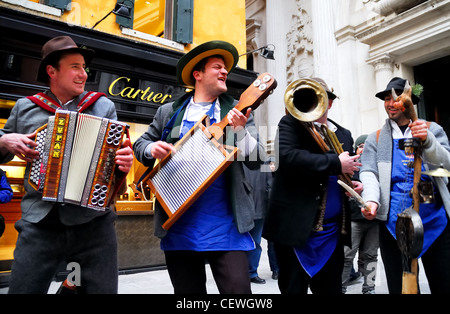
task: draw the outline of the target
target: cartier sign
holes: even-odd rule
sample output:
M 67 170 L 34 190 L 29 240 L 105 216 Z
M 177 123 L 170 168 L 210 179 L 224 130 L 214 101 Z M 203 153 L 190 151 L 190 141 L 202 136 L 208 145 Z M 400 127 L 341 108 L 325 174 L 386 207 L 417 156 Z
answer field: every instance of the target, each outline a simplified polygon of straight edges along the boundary
M 109 94 L 113 96 L 117 96 L 130 99 L 137 100 L 146 101 L 156 103 L 160 103 L 162 104 L 173 96 L 170 94 L 165 94 L 160 92 L 156 92 L 152 91 L 150 85 L 144 89 L 139 89 L 132 87 L 128 86 L 124 87 L 123 86 L 124 81 L 128 83 L 131 79 L 127 77 L 119 77 L 110 84 L 108 90 Z

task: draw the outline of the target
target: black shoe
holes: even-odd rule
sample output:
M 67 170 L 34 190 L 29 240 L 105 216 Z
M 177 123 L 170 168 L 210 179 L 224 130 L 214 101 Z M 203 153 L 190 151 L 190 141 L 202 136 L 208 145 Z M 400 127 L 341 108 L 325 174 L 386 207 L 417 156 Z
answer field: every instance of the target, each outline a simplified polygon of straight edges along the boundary
M 348 285 L 351 285 L 356 284 L 358 279 L 362 277 L 362 273 L 360 272 L 356 272 L 353 274 L 351 274 L 349 280 Z
M 272 279 L 274 280 L 278 280 L 279 273 L 276 271 L 275 270 L 272 274 Z
M 255 277 L 250 279 L 250 280 L 252 283 L 261 284 L 265 284 L 266 282 L 266 281 L 258 276 Z

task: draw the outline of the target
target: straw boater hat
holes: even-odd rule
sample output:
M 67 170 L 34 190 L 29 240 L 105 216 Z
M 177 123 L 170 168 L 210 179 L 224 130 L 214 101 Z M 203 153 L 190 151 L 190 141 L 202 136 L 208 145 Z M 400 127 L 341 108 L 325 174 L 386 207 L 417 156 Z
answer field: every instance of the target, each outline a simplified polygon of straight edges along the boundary
M 179 83 L 188 87 L 194 88 L 195 80 L 192 75 L 192 72 L 195 66 L 204 58 L 216 55 L 220 55 L 224 58 L 225 66 L 228 72 L 232 71 L 235 67 L 238 61 L 239 57 L 237 50 L 232 44 L 224 41 L 215 40 L 204 43 L 196 47 L 181 57 L 177 64 L 177 79 Z
M 60 57 L 62 53 L 69 52 L 77 52 L 83 55 L 85 60 L 86 65 L 88 65 L 92 59 L 94 55 L 94 51 L 89 49 L 79 48 L 73 40 L 68 36 L 61 36 L 48 40 L 44 45 L 41 50 L 42 60 L 38 71 L 37 80 L 41 82 L 48 82 L 48 75 L 46 71 L 46 66 L 52 62 Z

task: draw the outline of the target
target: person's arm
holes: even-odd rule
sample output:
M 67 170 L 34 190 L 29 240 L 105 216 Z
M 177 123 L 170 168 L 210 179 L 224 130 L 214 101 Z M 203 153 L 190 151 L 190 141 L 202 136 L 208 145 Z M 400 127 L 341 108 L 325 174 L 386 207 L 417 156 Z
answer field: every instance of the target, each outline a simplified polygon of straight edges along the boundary
M 159 107 L 152 122 L 149 126 L 146 132 L 141 135 L 135 142 L 133 145 L 133 150 L 135 154 L 137 160 L 147 167 L 149 167 L 154 163 L 155 159 L 161 158 L 165 156 L 172 149 L 174 145 L 161 141 L 161 137 L 165 126 L 164 123 L 165 119 L 164 118 L 165 112 L 168 108 L 162 108 L 168 105 L 167 103 L 166 105 Z
M 429 130 L 425 125 L 425 129 L 426 139 L 422 142 L 423 155 L 423 161 L 428 164 L 435 168 L 442 166 L 446 169 L 450 169 L 450 147 L 447 135 L 441 126 L 433 122 L 430 126 Z M 421 134 L 420 128 L 416 129 L 413 122 L 411 131 L 413 136 L 417 135 L 416 131 Z M 416 123 L 425 122 L 422 120 L 417 120 Z
M 363 185 L 362 197 L 366 202 L 367 207 L 371 210 L 368 211 L 362 209 L 362 215 L 366 218 L 370 220 L 374 219 L 376 217 L 380 200 L 380 183 L 378 179 L 377 156 L 377 144 L 376 133 L 372 133 L 367 138 L 365 142 L 364 151 L 361 155 L 361 161 L 362 165 L 360 171 L 359 177 Z
M 9 183 L 4 172 L 0 170 L 0 203 L 6 203 L 10 202 L 13 196 L 13 192 Z

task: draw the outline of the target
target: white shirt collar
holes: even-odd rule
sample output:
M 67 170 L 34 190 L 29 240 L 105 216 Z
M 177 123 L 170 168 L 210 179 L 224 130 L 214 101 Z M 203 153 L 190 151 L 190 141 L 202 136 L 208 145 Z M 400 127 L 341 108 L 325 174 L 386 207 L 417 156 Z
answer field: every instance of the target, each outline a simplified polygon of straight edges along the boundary
M 399 127 L 396 122 L 390 119 L 389 119 L 392 129 L 392 135 L 393 139 L 407 138 L 411 138 L 412 136 L 411 130 L 408 126 L 404 133 L 403 134 L 401 130 Z
M 327 125 L 328 129 L 329 129 L 334 132 L 336 132 L 337 128 L 337 126 L 331 122 L 332 121 L 327 120 Z M 313 123 L 320 128 L 322 124 L 323 123 L 315 122 Z

